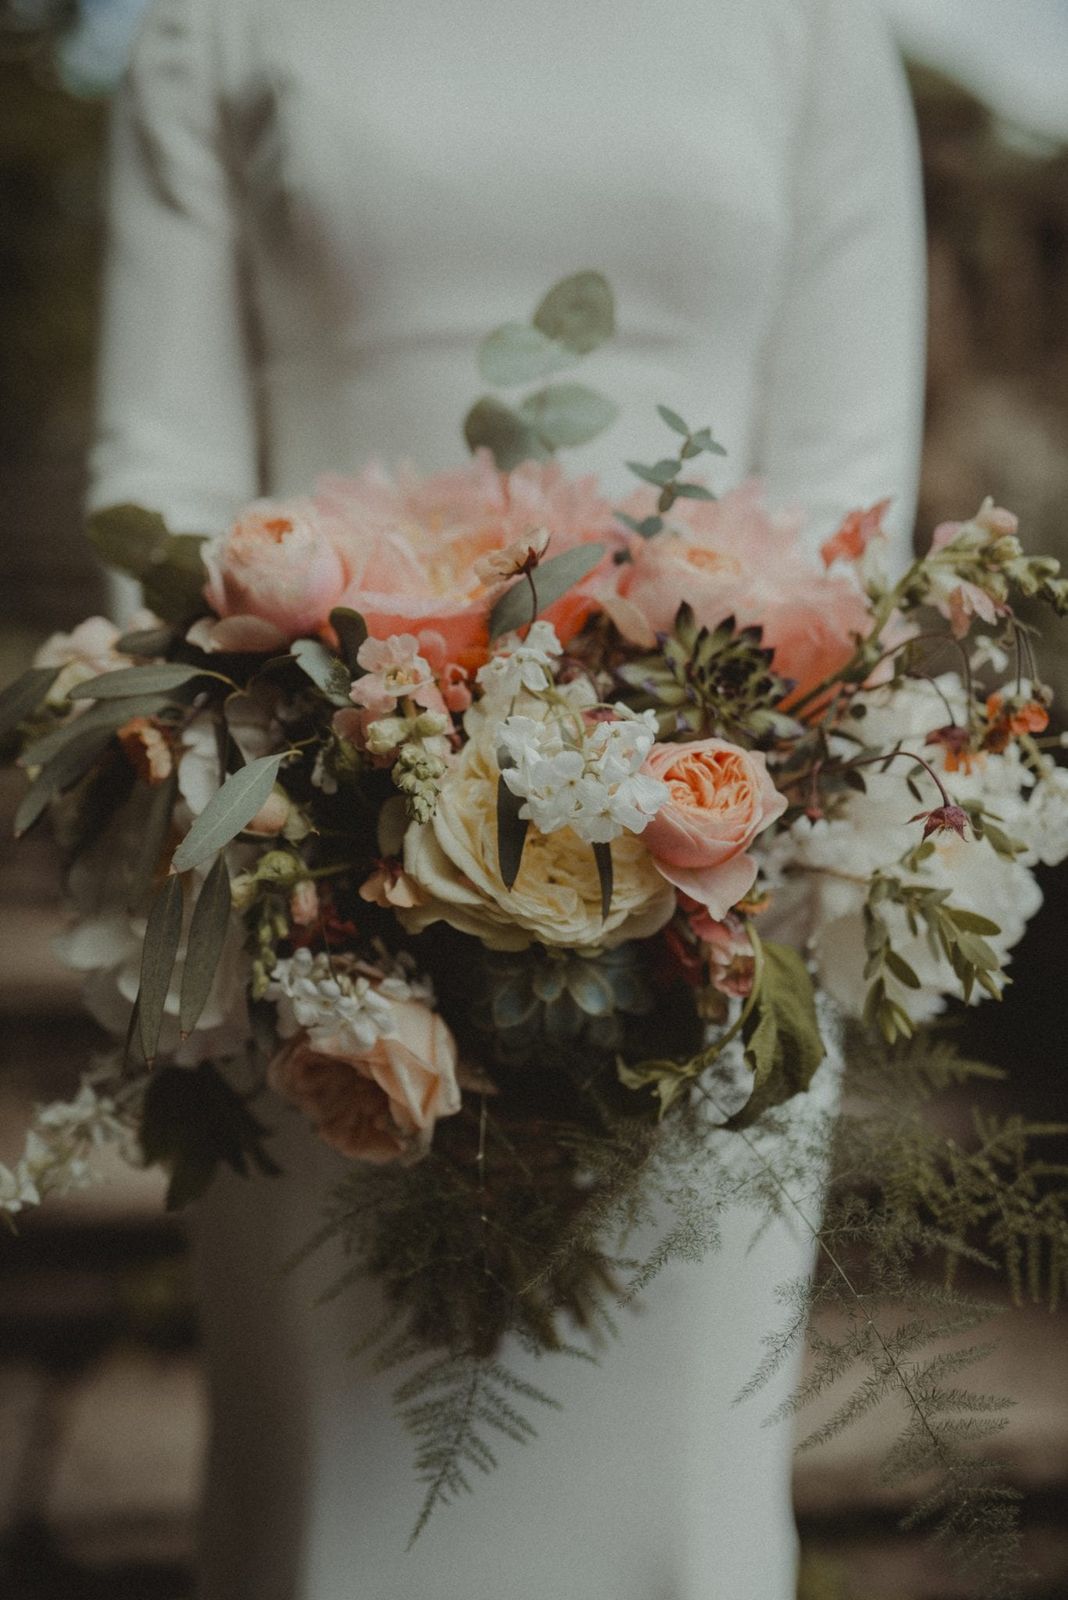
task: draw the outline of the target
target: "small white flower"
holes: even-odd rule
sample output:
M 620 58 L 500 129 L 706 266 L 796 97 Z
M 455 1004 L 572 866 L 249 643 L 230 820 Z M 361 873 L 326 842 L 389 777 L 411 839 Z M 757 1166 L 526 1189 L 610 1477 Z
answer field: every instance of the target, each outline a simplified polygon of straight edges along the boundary
M 379 1039 L 395 1035 L 394 1003 L 415 998 L 425 999 L 430 992 L 428 985 L 410 981 L 405 968 L 398 963 L 382 977 L 375 973 L 374 982 L 356 969 L 352 959 L 341 956 L 332 958 L 322 952 L 314 956 L 304 947 L 275 966 L 265 995 L 277 1006 L 279 1034 L 285 1039 L 304 1029 L 313 1046 L 331 1041 L 331 1050 L 350 1049 L 357 1053 L 370 1050 Z
M 497 653 L 477 672 L 476 679 L 486 695 L 502 701 L 509 700 L 522 691 L 536 695 L 544 693 L 553 684 L 554 662 L 563 652 L 553 625 L 543 621 L 535 621 L 529 629 L 525 641 L 512 633 L 499 642 Z

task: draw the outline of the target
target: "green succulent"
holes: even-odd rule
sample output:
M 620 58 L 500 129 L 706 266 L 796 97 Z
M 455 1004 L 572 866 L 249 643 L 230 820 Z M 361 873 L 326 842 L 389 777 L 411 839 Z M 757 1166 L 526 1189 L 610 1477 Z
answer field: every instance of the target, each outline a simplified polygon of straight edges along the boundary
M 626 1016 L 645 1016 L 654 1008 L 655 992 L 644 970 L 642 946 L 631 941 L 594 955 L 581 955 L 572 951 L 538 947 L 519 952 L 485 952 L 485 988 L 474 1013 L 477 1026 L 494 1036 L 495 1053 L 502 1061 L 518 1064 L 540 1053 L 548 1045 L 579 1045 L 610 1053 L 623 1044 Z
M 760 626 L 738 628 L 733 615 L 712 629 L 697 624 L 692 607 L 684 602 L 677 612 L 672 632 L 665 636 L 657 651 L 619 668 L 619 676 L 638 695 L 630 697 L 639 709 L 656 708 L 662 734 L 728 735 L 758 744 L 795 729 L 792 720 L 775 707 L 791 689 L 791 683 L 771 670 L 773 651 L 763 646 Z

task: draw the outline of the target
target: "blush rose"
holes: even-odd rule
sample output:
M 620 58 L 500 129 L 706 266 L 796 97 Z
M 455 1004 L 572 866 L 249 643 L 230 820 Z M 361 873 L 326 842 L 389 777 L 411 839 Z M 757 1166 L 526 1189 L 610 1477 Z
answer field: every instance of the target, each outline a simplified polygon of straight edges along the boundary
M 305 1033 L 299 1034 L 273 1058 L 268 1075 L 272 1087 L 307 1114 L 323 1141 L 345 1156 L 378 1164 L 417 1160 L 429 1147 L 436 1121 L 460 1110 L 461 1097 L 456 1075 L 457 1049 L 451 1033 L 441 1017 L 418 999 L 393 1002 L 394 1034 L 378 1038 L 369 1049 L 358 1053 L 326 1037 L 313 1046 Z
M 757 862 L 747 853 L 756 836 L 780 816 L 788 804 L 772 783 L 763 753 L 746 751 L 722 739 L 713 738 L 689 744 L 658 744 L 653 747 L 642 771 L 668 785 L 671 796 L 647 825 L 642 837 L 661 875 L 707 909 L 712 917 L 720 921 L 749 892 L 757 875 Z
M 263 501 L 250 506 L 227 533 L 205 545 L 203 558 L 208 577 L 204 596 L 221 621 L 212 625 L 208 636 L 193 640 L 209 648 L 240 651 L 270 649 L 307 634 L 317 634 L 328 626 L 330 611 L 340 602 L 350 574 L 324 520 L 309 501 L 275 502 Z

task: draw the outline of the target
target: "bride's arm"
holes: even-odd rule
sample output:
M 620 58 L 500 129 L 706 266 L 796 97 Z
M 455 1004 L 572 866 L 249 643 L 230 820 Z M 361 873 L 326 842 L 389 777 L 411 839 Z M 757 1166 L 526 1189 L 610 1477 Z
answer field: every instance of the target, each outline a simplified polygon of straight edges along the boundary
M 925 304 L 921 188 L 914 124 L 903 72 L 884 30 L 870 10 L 870 0 L 807 0 L 812 17 L 794 168 L 792 246 L 778 320 L 766 353 L 765 406 L 756 460 L 773 504 L 802 504 L 810 515 L 813 538 L 821 538 L 846 508 L 894 495 L 889 521 L 899 562 L 907 557 L 915 500 L 921 436 Z
M 210 7 L 201 0 L 156 0 L 143 23 L 132 63 L 114 107 L 110 176 L 110 228 L 99 375 L 97 435 L 91 458 L 90 504 L 97 506 L 132 500 L 161 510 L 175 530 L 212 532 L 257 491 L 257 455 L 253 385 L 245 333 L 245 309 L 239 275 L 239 235 L 214 80 L 216 65 Z

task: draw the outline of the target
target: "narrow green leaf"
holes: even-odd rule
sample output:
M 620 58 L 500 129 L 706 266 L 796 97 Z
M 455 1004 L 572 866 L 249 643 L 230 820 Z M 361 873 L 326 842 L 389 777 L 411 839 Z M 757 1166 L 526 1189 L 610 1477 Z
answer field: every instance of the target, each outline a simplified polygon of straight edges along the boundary
M 151 1063 L 155 1057 L 164 1015 L 166 1001 L 181 939 L 183 911 L 183 898 L 181 878 L 172 873 L 158 891 L 150 909 L 143 947 L 138 1000 L 138 1030 L 141 1047 L 146 1061 Z
M 143 578 L 150 565 L 155 551 L 168 537 L 167 525 L 161 515 L 135 504 L 120 504 L 102 509 L 89 516 L 87 529 L 88 537 L 102 561 L 137 578 Z
M 686 499 L 705 502 L 713 502 L 716 498 L 715 494 L 704 486 L 696 483 L 685 482 L 673 484 L 673 490 L 676 497 Z
M 604 547 L 597 543 L 580 545 L 542 562 L 535 571 L 534 578 L 537 593 L 539 614 L 547 609 L 568 590 L 592 572 L 604 556 Z M 489 631 L 492 639 L 523 626 L 531 620 L 530 613 L 531 606 L 529 586 L 524 579 L 514 584 L 499 597 L 491 611 Z
M 68 698 L 72 700 L 90 700 L 129 699 L 136 695 L 164 694 L 205 675 L 207 669 L 195 665 L 171 663 L 125 668 L 111 671 L 77 685 L 71 689 Z
M 86 774 L 103 753 L 110 742 L 113 730 L 99 727 L 86 730 L 66 743 L 41 772 L 24 796 L 16 812 L 14 823 L 14 837 L 21 837 L 37 822 L 53 798 L 68 789 Z
M 270 795 L 284 756 L 285 752 L 259 758 L 230 775 L 195 821 L 174 855 L 173 864 L 176 872 L 184 872 L 200 864 L 232 840 L 251 821 Z
M 472 453 L 480 447 L 489 448 L 500 471 L 509 471 L 527 460 L 546 460 L 550 453 L 535 430 L 512 409 L 491 397 L 483 397 L 472 407 L 464 421 L 464 437 Z
M 530 324 L 508 323 L 492 331 L 480 345 L 477 358 L 480 374 L 489 383 L 503 387 L 533 382 L 574 365 L 578 359 L 578 353 Z
M 172 772 L 166 780 L 153 789 L 145 815 L 136 859 L 131 878 L 128 905 L 131 911 L 139 907 L 152 884 L 158 870 L 172 822 L 173 812 L 178 796 L 177 772 Z
M 997 923 L 974 912 L 955 906 L 946 906 L 943 913 L 955 926 L 964 931 L 976 934 L 989 936 L 999 934 L 1001 930 Z
M 124 654 L 149 657 L 164 654 L 175 643 L 177 636 L 176 630 L 169 626 L 134 631 L 123 636 L 117 641 L 116 649 Z
M 883 954 L 883 958 L 888 969 L 897 980 L 905 986 L 915 990 L 921 987 L 920 979 L 911 966 L 895 951 L 888 945 Z
M 358 653 L 368 636 L 368 628 L 365 620 L 359 612 L 347 607 L 336 607 L 331 611 L 329 620 L 338 637 L 341 654 L 353 677 L 362 672 L 357 659 Z
M 502 881 L 507 889 L 511 890 L 519 874 L 530 821 L 519 818 L 519 810 L 524 802 L 521 797 L 514 795 L 501 777 L 498 782 L 497 795 L 497 836 L 499 869 Z M 507 756 L 501 764 L 506 765 L 515 764 Z
M 533 427 L 544 444 L 551 450 L 582 445 L 596 437 L 618 418 L 618 409 L 614 403 L 585 385 L 574 383 L 566 383 L 549 386 L 524 399 L 519 408 L 520 417 Z
M 31 668 L 0 692 L 0 738 L 4 737 L 14 729 L 42 703 L 59 673 L 59 667 Z
M 186 959 L 183 970 L 180 1003 L 180 1026 L 183 1039 L 194 1029 L 208 999 L 229 930 L 231 907 L 231 888 L 224 855 L 220 854 L 204 882 L 194 908 L 190 926 Z
M 743 1031 L 746 1061 L 754 1075 L 754 1089 L 749 1101 L 724 1126 L 734 1130 L 749 1126 L 768 1110 L 807 1088 L 825 1053 L 816 1012 L 812 980 L 801 954 L 789 947 L 772 943 L 762 944 L 762 978 L 753 1011 Z M 881 989 L 881 981 L 872 988 Z
M 662 421 L 672 430 L 685 438 L 689 436 L 689 428 L 679 414 L 664 405 L 657 405 L 657 411 Z
M 56 726 L 24 749 L 20 757 L 20 764 L 25 767 L 41 766 L 49 762 L 66 745 L 82 737 L 93 729 L 106 729 L 113 732 L 135 716 L 153 716 L 173 703 L 173 695 L 133 696 L 128 699 L 104 701 Z
M 558 341 L 579 355 L 587 354 L 611 337 L 615 329 L 614 297 L 607 280 L 599 272 L 585 271 L 570 276 L 554 285 L 539 305 L 532 319 L 535 327 L 552 339 Z
M 613 863 L 610 844 L 606 842 L 593 844 L 593 851 L 597 867 L 601 892 L 601 913 L 602 921 L 607 919 L 611 906 L 613 887 Z
M 344 662 L 330 651 L 320 641 L 311 639 L 298 639 L 292 646 L 292 656 L 306 676 L 321 690 L 329 701 L 336 706 L 348 706 L 352 704 L 350 696 L 351 676 Z

